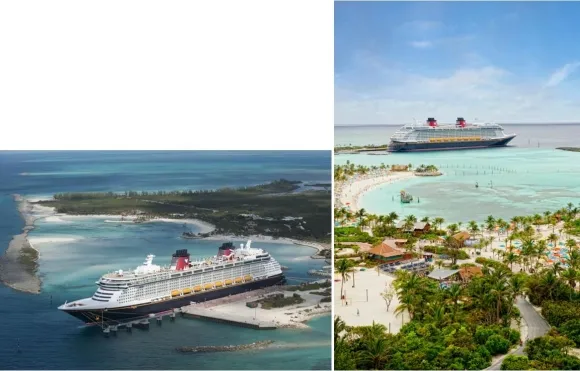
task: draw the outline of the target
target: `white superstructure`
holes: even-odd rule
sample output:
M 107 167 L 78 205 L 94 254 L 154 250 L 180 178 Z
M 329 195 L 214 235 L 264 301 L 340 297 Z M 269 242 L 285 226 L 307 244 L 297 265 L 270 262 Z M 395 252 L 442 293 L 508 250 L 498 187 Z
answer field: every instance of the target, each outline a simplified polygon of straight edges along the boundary
M 220 247 L 217 255 L 206 259 L 190 260 L 187 250 L 178 250 L 174 255 L 170 267 L 163 267 L 153 264 L 154 255 L 148 255 L 143 264 L 131 271 L 126 272 L 121 270 L 103 275 L 96 283 L 98 288 L 92 297 L 64 304 L 58 308 L 65 311 L 76 310 L 97 310 L 130 307 L 154 304 L 190 296 L 192 301 L 196 301 L 194 295 L 258 281 L 282 274 L 280 264 L 267 252 L 261 249 L 251 247 L 251 240 L 245 245 L 241 244 L 239 248 L 234 248 L 233 244 L 225 244 Z

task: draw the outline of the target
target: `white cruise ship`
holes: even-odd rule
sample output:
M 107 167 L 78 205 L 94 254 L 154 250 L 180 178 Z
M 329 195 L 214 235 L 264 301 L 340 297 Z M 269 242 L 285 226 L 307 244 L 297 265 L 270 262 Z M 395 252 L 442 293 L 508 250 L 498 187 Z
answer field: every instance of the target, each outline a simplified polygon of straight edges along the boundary
M 218 250 L 218 255 L 205 259 L 191 260 L 187 250 L 178 250 L 173 253 L 170 267 L 163 267 L 153 264 L 154 255 L 148 255 L 144 263 L 132 271 L 126 272 L 119 270 L 113 273 L 106 274 L 97 282 L 98 288 L 92 297 L 65 303 L 57 308 L 89 324 L 104 323 L 117 323 L 145 317 L 153 313 L 158 313 L 187 305 L 191 302 L 201 302 L 247 291 L 284 283 L 285 279 L 279 263 L 264 250 L 251 247 L 251 240 L 246 245 L 242 244 L 236 249 L 232 243 L 224 243 Z
M 467 124 L 464 118 L 458 117 L 455 124 L 439 125 L 435 118 L 427 118 L 426 125 L 414 124 L 405 125 L 392 135 L 388 147 L 388 152 L 413 152 L 422 151 L 445 150 L 472 149 L 479 148 L 505 147 L 517 134 L 505 134 L 503 127 L 497 124 L 489 123 L 482 124 L 478 123 Z

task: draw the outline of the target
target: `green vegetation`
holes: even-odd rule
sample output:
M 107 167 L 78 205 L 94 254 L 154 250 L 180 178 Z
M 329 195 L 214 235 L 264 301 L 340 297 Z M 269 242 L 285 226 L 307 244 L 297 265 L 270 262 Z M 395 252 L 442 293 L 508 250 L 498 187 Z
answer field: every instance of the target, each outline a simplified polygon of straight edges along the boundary
M 20 254 L 18 258 L 20 265 L 24 267 L 27 272 L 32 275 L 36 275 L 38 268 L 38 252 L 30 246 L 30 245 L 27 241 L 25 245 L 20 251 Z
M 358 247 L 345 245 L 346 242 L 366 242 L 374 245 L 386 237 L 407 239 L 406 251 L 418 256 L 424 251 L 447 255 L 452 259 L 447 266 L 458 267 L 457 261 L 468 257 L 467 249 L 491 251 L 493 259 L 478 256 L 474 264 L 482 267 L 483 277 L 473 277 L 468 282 L 442 289 L 433 280 L 399 270 L 395 282 L 400 305 L 395 310 L 397 314 L 402 314 L 407 322 L 398 334 L 389 334 L 384 324 L 375 323 L 371 326 L 349 327 L 339 317 L 335 317 L 335 369 L 482 369 L 490 366 L 492 355 L 505 354 L 520 344 L 519 333 L 510 327 L 521 318 L 515 302 L 519 295 L 525 295 L 532 304 L 542 307 L 542 314 L 553 328 L 547 335 L 527 342 L 524 348 L 525 356 L 509 356 L 504 359 L 501 369 L 580 369 L 580 360 L 569 351 L 572 347 L 580 345 L 580 247 L 569 235 L 580 234 L 580 210 L 570 203 L 557 211 L 529 216 L 516 216 L 507 221 L 490 215 L 482 225 L 475 222 L 449 224 L 443 229 L 444 218 L 425 218 L 420 221 L 431 223 L 431 231 L 415 236 L 396 228 L 398 220 L 409 226 L 418 221 L 414 214 L 401 217 L 394 213 L 379 216 L 370 214 L 363 209 L 354 212 L 345 208 L 335 209 L 335 222 L 343 226 L 356 222 L 356 226 L 336 228 L 335 251 L 348 247 L 354 249 L 358 262 L 348 257 L 335 260 L 335 270 L 342 278 L 341 291 L 346 280 L 355 279 L 356 265 L 370 266 L 365 253 L 359 253 Z M 550 265 L 546 264 L 549 245 L 567 247 L 567 256 L 563 256 Z M 480 241 L 467 248 L 452 236 L 464 229 Z M 541 224 L 552 230 L 548 237 L 539 236 L 537 229 Z M 505 248 L 488 250 L 495 239 L 505 243 Z M 425 247 L 416 243 L 419 239 L 432 242 Z M 441 267 L 444 261 L 438 259 L 434 265 Z M 371 229 L 373 236 L 363 231 Z
M 421 164 L 420 166 L 415 169 L 415 172 L 420 173 L 435 173 L 439 171 L 437 167 L 434 165 L 425 165 Z
M 395 309 L 395 313 L 408 313 L 410 321 L 406 323 L 397 335 L 389 334 L 384 325 L 375 323 L 371 326 L 349 327 L 339 318 L 335 318 L 335 369 L 482 369 L 489 366 L 493 355 L 504 354 L 513 346 L 519 343 L 519 332 L 509 328 L 510 320 L 519 316 L 519 312 L 513 305 L 515 297 L 521 293 L 521 287 L 513 284 L 512 280 L 502 271 L 495 272 L 489 271 L 482 277 L 475 278 L 465 286 L 455 285 L 448 289 L 443 289 L 433 280 L 402 271 L 394 282 L 401 305 Z
M 331 293 L 331 288 L 328 288 L 323 291 L 311 291 L 310 294 L 324 296 L 331 296 L 332 292 Z
M 283 307 L 303 303 L 304 300 L 299 294 L 295 293 L 291 296 L 285 297 L 284 294 L 275 294 L 262 299 L 246 303 L 246 307 L 255 308 L 261 304 L 261 308 L 264 309 L 280 308 Z
M 338 154 L 346 152 L 354 152 L 358 153 L 362 152 L 383 151 L 384 151 L 388 149 L 388 145 L 387 144 L 381 145 L 376 145 L 368 144 L 370 145 L 358 146 L 354 146 L 350 145 L 346 146 L 338 146 L 334 148 L 335 155 L 336 154 Z
M 289 286 L 285 288 L 288 291 L 305 291 L 316 290 L 325 288 L 329 288 L 331 287 L 331 283 L 328 279 L 327 281 L 321 282 L 304 283 L 296 286 Z
M 580 147 L 557 147 L 556 149 L 567 151 L 578 152 L 580 152 Z
M 565 301 L 557 302 L 549 301 L 545 301 L 542 305 L 542 315 L 550 325 L 557 327 L 562 325 L 570 321 L 575 320 L 580 320 L 580 301 L 572 302 Z
M 197 191 L 174 191 L 142 192 L 128 191 L 122 194 L 111 193 L 66 193 L 56 194 L 53 201 L 38 201 L 42 205 L 54 207 L 60 213 L 81 215 L 104 214 L 129 215 L 141 215 L 144 220 L 155 217 L 166 217 L 195 218 L 215 225 L 216 229 L 212 234 L 226 234 L 243 235 L 260 234 L 272 236 L 322 241 L 330 240 L 331 197 L 328 191 L 312 191 L 296 192 L 301 182 L 282 180 L 250 187 Z M 302 217 L 295 219 L 286 217 Z
M 569 350 L 574 346 L 574 342 L 564 336 L 559 335 L 556 331 L 551 331 L 545 336 L 531 340 L 526 344 L 525 351 L 529 364 L 529 369 L 546 370 L 576 370 L 580 369 L 580 359 L 568 354 Z
M 336 227 L 334 231 L 336 243 L 345 242 L 362 242 L 374 244 L 383 240 L 380 238 L 376 238 L 372 237 L 366 232 L 361 231 L 360 228 L 354 227 Z

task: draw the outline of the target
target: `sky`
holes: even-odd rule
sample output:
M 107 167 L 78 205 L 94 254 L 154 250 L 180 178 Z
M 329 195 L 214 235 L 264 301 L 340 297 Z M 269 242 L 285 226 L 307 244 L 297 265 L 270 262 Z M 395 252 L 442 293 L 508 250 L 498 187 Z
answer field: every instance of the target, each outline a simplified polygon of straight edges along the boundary
M 514 123 L 580 122 L 580 2 L 335 2 L 335 39 L 334 43 L 335 63 L 335 125 L 400 125 L 417 120 L 422 123 L 429 117 L 434 117 L 441 123 L 453 123 L 457 117 L 463 117 L 468 121 Z

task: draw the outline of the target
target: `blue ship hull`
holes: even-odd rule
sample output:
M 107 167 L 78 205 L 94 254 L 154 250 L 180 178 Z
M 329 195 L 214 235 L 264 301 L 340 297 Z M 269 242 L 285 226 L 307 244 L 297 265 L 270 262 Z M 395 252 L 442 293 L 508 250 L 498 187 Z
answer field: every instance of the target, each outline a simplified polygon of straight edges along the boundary
M 515 138 L 515 135 L 497 140 L 491 140 L 469 141 L 462 142 L 418 143 L 391 141 L 388 147 L 388 152 L 410 152 L 431 151 L 454 150 L 477 149 L 499 147 L 507 146 L 510 141 Z
M 229 286 L 220 289 L 216 289 L 179 297 L 169 300 L 142 305 L 113 308 L 102 310 L 76 310 L 70 309 L 62 310 L 88 324 L 104 324 L 113 325 L 139 319 L 147 318 L 151 314 L 159 313 L 183 307 L 188 305 L 192 302 L 202 302 L 207 300 L 211 300 L 271 286 L 284 284 L 286 280 L 283 273 L 263 280 Z

